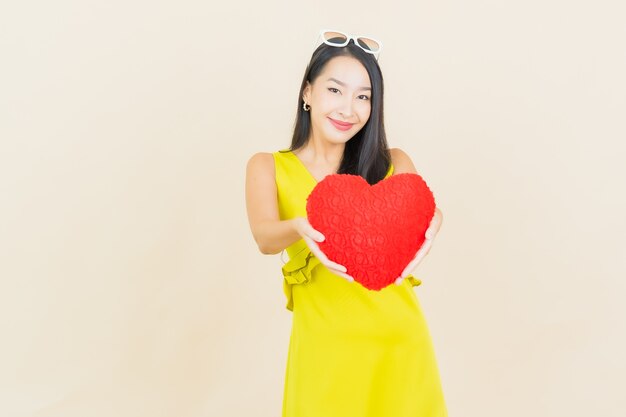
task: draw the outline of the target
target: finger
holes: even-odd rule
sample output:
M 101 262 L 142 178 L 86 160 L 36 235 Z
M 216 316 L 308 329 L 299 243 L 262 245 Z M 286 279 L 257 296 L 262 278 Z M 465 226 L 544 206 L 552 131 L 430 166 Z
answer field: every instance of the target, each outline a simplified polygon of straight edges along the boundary
M 418 252 L 418 254 L 423 256 L 424 255 L 429 251 L 431 246 L 432 246 L 433 240 L 431 239 L 427 239 L 429 240 L 426 240 Z
M 331 268 L 329 268 L 330 271 L 346 279 L 351 282 L 355 281 L 353 280 L 355 279 L 351 276 L 335 269 Z
M 355 281 L 354 278 L 348 275 L 342 274 L 340 272 L 340 276 L 341 276 L 347 280 L 349 282 L 353 282 Z
M 431 220 L 435 220 L 435 221 L 440 223 L 442 220 L 442 214 L 440 210 L 436 209 Z
M 435 212 L 435 213 L 431 219 L 429 226 L 425 234 L 427 238 L 432 239 L 438 232 L 440 227 L 441 221 L 441 217 L 440 217 L 438 212 Z
M 328 259 L 326 255 L 322 252 L 317 243 L 307 236 L 304 236 L 305 241 L 315 256 L 319 259 L 321 263 L 330 268 L 337 269 L 335 270 L 346 272 L 347 268 L 346 267 Z
M 433 241 L 426 241 L 424 245 L 420 248 L 416 254 L 415 258 L 406 266 L 401 275 L 404 278 L 410 274 L 419 264 L 423 258 L 428 252 Z
M 405 277 L 411 273 L 420 263 L 425 255 L 425 254 L 424 250 L 420 249 L 416 255 L 416 257 L 409 263 L 403 272 L 402 276 Z
M 304 235 L 303 238 L 315 256 L 323 263 L 324 263 L 328 260 L 327 259 L 325 255 L 319 248 L 319 247 L 315 241 L 308 236 Z
M 417 266 L 420 262 L 421 260 L 421 256 L 420 258 L 416 258 L 410 262 L 407 266 L 403 271 L 401 275 L 402 278 L 406 278 Z
M 348 270 L 346 267 L 330 260 L 325 264 L 327 268 L 333 270 L 333 271 L 337 271 L 345 274 Z
M 429 226 L 425 234 L 426 239 L 428 239 L 432 240 L 436 235 L 438 231 L 439 227 L 439 226 L 438 222 L 434 221 L 429 225 Z
M 320 242 L 325 240 L 325 236 L 320 232 L 315 229 L 309 224 L 309 233 L 316 241 Z
M 343 272 L 347 272 L 347 268 L 346 267 L 342 265 L 329 260 L 327 260 L 326 266 Z

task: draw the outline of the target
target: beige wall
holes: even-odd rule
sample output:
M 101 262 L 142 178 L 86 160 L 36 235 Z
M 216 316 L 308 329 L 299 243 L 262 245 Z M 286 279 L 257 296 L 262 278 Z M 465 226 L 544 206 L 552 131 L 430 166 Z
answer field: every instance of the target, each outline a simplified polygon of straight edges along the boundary
M 279 256 L 262 256 L 249 233 L 244 200 L 245 162 L 254 153 L 288 147 L 299 85 L 319 28 L 332 28 L 376 36 L 385 44 L 380 59 L 386 84 L 386 125 L 390 146 L 403 148 L 432 187 L 445 221 L 431 252 L 415 273 L 425 282 L 416 288 L 433 336 L 451 417 L 623 416 L 626 366 L 624 332 L 625 256 L 625 160 L 626 70 L 624 9 L 619 2 L 519 1 L 370 2 L 344 1 L 238 3 L 125 1 L 93 3 L 64 1 L 4 3 L 0 9 L 0 323 L 0 415 L 4 417 L 278 416 L 281 408 L 283 380 L 291 320 L 282 291 Z

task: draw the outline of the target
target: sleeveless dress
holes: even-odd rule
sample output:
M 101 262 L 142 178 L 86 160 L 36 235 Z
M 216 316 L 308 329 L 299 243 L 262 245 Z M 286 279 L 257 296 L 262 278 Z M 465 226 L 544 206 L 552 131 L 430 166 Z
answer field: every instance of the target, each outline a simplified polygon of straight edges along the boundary
M 310 251 L 304 240 L 300 239 L 286 249 L 290 259 L 282 267 L 284 292 L 287 299 L 286 308 L 292 312 L 292 324 L 286 369 L 282 413 L 282 417 L 446 417 L 447 413 L 434 352 L 429 332 L 413 287 L 422 282 L 411 274 L 400 285 L 392 284 L 378 291 L 368 290 L 356 282 L 351 282 L 331 272 Z M 306 217 L 306 198 L 318 182 L 291 150 L 283 149 L 273 153 L 280 219 L 284 220 L 299 216 Z M 385 178 L 392 175 L 394 165 L 390 166 Z

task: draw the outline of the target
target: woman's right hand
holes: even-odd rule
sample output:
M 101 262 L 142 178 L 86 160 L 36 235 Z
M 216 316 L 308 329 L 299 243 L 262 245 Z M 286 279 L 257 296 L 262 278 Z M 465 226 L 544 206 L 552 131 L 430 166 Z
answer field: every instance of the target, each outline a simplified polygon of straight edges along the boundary
M 346 273 L 347 269 L 346 267 L 330 260 L 328 258 L 320 249 L 317 243 L 323 241 L 325 238 L 323 234 L 312 227 L 307 218 L 303 217 L 297 217 L 293 219 L 294 226 L 297 232 L 305 241 L 311 251 L 320 261 L 323 264 L 332 272 L 353 283 L 354 278 Z

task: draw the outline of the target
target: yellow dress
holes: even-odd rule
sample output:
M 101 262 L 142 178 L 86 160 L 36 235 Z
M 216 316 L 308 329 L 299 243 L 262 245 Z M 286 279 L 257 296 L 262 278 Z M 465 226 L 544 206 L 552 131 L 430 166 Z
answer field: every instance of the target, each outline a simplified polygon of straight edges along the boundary
M 283 277 L 283 289 L 287 299 L 286 308 L 292 312 L 292 324 L 285 378 L 282 417 L 446 417 L 447 413 L 430 335 L 413 287 L 422 282 L 410 274 L 400 285 L 392 284 L 378 291 L 368 290 L 356 282 L 350 282 L 330 271 L 311 253 L 304 240 L 300 239 L 286 249 L 290 259 L 282 267 Z M 318 182 L 292 151 L 285 149 L 273 153 L 280 218 L 284 220 L 299 216 L 306 217 L 306 198 Z M 392 165 L 385 178 L 393 174 Z

